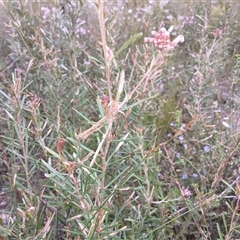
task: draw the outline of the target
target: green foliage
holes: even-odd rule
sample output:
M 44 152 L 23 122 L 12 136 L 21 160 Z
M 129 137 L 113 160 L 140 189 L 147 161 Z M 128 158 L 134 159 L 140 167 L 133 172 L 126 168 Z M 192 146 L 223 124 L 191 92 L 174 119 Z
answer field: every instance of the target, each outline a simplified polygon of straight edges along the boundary
M 1 5 L 0 14 L 6 25 L 0 31 L 1 58 L 0 63 L 0 116 L 1 120 L 0 195 L 0 239 L 167 239 L 239 239 L 239 233 L 239 149 L 240 122 L 239 117 L 239 30 L 236 23 L 239 19 L 239 4 L 235 2 L 214 1 L 202 2 L 189 1 L 179 4 L 173 1 L 164 2 L 160 1 L 109 1 L 70 1 L 42 3 L 19 1 Z M 144 37 L 152 38 L 151 31 L 158 31 L 164 26 L 171 29 L 170 43 L 181 33 L 186 40 L 169 51 L 156 49 L 153 42 L 145 44 Z

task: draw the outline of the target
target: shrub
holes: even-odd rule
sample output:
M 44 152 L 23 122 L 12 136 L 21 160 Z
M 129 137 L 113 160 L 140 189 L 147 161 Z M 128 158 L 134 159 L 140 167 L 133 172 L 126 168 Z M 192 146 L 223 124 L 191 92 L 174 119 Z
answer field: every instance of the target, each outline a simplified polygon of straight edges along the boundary
M 238 105 L 238 74 L 239 62 L 238 29 L 234 23 L 238 20 L 238 3 L 205 2 L 199 3 L 186 2 L 178 5 L 174 2 L 150 1 L 135 2 L 69 1 L 65 3 L 32 3 L 21 1 L 1 6 L 6 14 L 5 26 L 1 33 L 1 105 L 1 193 L 1 237 L 9 239 L 236 239 L 239 235 L 238 218 L 239 196 L 238 163 L 239 122 Z

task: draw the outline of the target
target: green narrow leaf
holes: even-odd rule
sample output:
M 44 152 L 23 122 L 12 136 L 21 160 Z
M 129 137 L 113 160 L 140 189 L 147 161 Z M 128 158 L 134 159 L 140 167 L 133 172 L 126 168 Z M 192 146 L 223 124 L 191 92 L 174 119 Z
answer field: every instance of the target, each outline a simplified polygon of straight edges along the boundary
M 45 146 L 45 148 L 47 151 L 48 152 L 54 156 L 55 157 L 59 159 L 61 159 L 59 154 L 58 154 L 49 148 Z
M 12 100 L 6 93 L 1 90 L 0 91 L 1 96 L 2 95 L 10 101 Z
M 72 143 L 85 150 L 89 152 L 93 151 L 87 147 L 79 142 L 80 141 L 77 141 L 74 139 L 70 137 L 69 137 L 66 139 L 72 142 Z
M 228 230 L 227 224 L 224 214 L 222 214 L 223 223 L 224 223 L 225 232 L 229 231 Z
M 101 116 L 102 117 L 106 116 L 105 115 L 103 108 L 102 107 L 101 100 L 98 96 L 97 101 L 98 108 Z
M 115 54 L 114 56 L 116 57 L 124 50 L 130 45 L 138 39 L 143 36 L 143 33 L 137 33 L 124 43 L 120 48 Z
M 75 109 L 73 108 L 74 111 L 78 114 L 85 120 L 89 123 L 92 124 L 92 121 L 90 120 L 81 113 Z
M 223 236 L 221 230 L 221 229 L 218 223 L 217 222 L 217 227 L 218 235 L 220 238 L 220 240 L 223 240 Z

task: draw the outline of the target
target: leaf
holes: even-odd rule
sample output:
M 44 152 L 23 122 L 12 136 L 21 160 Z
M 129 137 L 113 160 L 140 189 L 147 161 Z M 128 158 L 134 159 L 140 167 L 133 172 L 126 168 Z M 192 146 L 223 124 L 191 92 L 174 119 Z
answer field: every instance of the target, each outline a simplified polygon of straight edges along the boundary
M 120 48 L 115 54 L 115 58 L 124 50 L 130 45 L 138 39 L 143 36 L 143 33 L 137 33 L 124 43 Z
M 45 146 L 44 148 L 48 151 L 46 152 L 48 152 L 55 157 L 59 159 L 61 159 L 60 155 L 49 148 Z
M 172 31 L 174 28 L 173 24 L 168 30 L 169 33 L 172 32 Z
M 11 113 L 9 113 L 6 109 L 5 111 L 10 119 L 13 120 L 14 120 L 14 118 Z

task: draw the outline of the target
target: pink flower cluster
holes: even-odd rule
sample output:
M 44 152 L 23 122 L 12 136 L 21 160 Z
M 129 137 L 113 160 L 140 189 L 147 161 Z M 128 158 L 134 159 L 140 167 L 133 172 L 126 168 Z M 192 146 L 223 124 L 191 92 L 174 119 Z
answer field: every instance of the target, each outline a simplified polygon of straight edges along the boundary
M 190 190 L 189 190 L 187 186 L 187 188 L 183 187 L 179 190 L 181 190 L 181 193 L 182 197 L 187 198 L 191 196 L 192 194 Z
M 223 33 L 222 29 L 218 28 L 216 28 L 213 34 L 215 38 L 216 38 L 220 37 Z
M 179 43 L 185 42 L 184 41 L 184 36 L 182 35 L 177 36 L 172 42 L 170 39 L 170 31 L 168 31 L 163 27 L 162 27 L 159 32 L 153 31 L 151 33 L 153 37 L 145 37 L 144 40 L 145 43 L 154 43 L 156 48 L 160 50 L 160 51 L 165 50 L 170 50 L 174 48 Z

